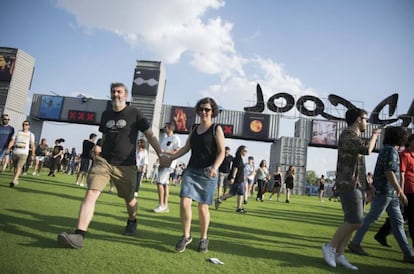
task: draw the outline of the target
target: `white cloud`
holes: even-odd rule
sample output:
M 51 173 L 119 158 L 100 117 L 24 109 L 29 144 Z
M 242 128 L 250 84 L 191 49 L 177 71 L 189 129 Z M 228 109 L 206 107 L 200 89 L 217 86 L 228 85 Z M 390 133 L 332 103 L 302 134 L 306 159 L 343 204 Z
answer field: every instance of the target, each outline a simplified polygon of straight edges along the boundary
M 235 54 L 234 44 L 231 36 L 232 24 L 224 21 L 220 17 L 204 19 L 205 13 L 210 10 L 224 7 L 224 0 L 171 0 L 167 1 L 157 0 L 148 1 L 128 0 L 119 1 L 103 0 L 57 0 L 58 5 L 74 15 L 78 25 L 88 31 L 92 29 L 100 29 L 112 32 L 120 37 L 133 47 L 144 46 L 150 49 L 162 60 L 167 63 L 178 63 L 184 53 L 189 53 L 192 58 L 191 64 L 204 73 L 230 75 L 234 72 L 242 74 L 240 60 Z
M 255 102 L 256 86 L 259 82 L 264 92 L 265 100 L 275 93 L 282 92 L 287 92 L 296 96 L 314 93 L 311 89 L 305 87 L 298 78 L 290 76 L 284 69 L 282 65 L 270 59 L 260 57 L 246 58 L 237 53 L 231 32 L 234 24 L 219 17 L 206 17 L 208 11 L 217 10 L 225 6 L 224 0 L 171 0 L 167 1 L 157 0 L 149 1 L 127 0 L 118 1 L 106 0 L 58 0 L 58 5 L 74 15 L 78 25 L 88 31 L 92 29 L 100 29 L 112 32 L 122 38 L 133 47 L 143 47 L 150 50 L 158 59 L 166 63 L 173 64 L 180 62 L 184 54 L 189 57 L 190 63 L 201 73 L 218 75 L 220 79 L 218 84 L 208 87 L 201 92 L 205 95 L 211 96 L 222 102 L 223 106 L 230 105 L 239 109 Z

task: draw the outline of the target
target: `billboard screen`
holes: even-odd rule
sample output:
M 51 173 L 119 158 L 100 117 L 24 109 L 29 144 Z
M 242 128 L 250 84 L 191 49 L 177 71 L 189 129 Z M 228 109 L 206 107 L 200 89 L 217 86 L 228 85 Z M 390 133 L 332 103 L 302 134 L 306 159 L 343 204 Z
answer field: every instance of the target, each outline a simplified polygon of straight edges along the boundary
M 51 96 L 45 95 L 41 97 L 41 99 L 39 111 L 37 116 L 44 119 L 49 120 L 60 120 L 60 117 L 64 99 L 64 97 L 60 96 Z
M 184 134 L 185 133 L 189 133 L 193 124 L 195 123 L 195 112 L 194 108 L 190 107 L 186 107 L 172 106 L 171 109 L 171 115 L 170 113 L 171 120 L 175 125 L 175 132 L 178 133 Z
M 333 146 L 337 146 L 337 125 L 335 121 L 321 120 L 313 120 L 312 123 L 312 128 L 310 145 L 323 146 L 331 147 Z
M 270 120 L 268 115 L 253 113 L 246 112 L 244 115 L 243 132 L 242 136 L 251 139 L 259 141 L 265 141 L 268 139 L 269 131 L 269 122 Z
M 154 98 L 157 94 L 159 80 L 160 72 L 159 70 L 139 68 L 136 68 L 134 73 L 134 77 L 132 89 L 132 94 L 133 96 L 137 95 L 154 96 Z
M 10 82 L 13 74 L 16 59 L 15 55 L 5 54 L 0 54 L 0 82 Z

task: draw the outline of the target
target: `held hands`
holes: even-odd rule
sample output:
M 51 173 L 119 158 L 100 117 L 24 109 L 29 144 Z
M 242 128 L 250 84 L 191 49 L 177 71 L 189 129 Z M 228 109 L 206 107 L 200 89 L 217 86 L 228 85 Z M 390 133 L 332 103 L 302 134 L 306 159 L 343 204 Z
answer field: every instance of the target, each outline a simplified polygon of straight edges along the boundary
M 161 153 L 163 154 L 160 154 L 159 158 L 159 162 L 161 167 L 170 167 L 171 164 L 173 160 L 171 156 L 165 153 Z
M 408 200 L 404 193 L 401 191 L 398 193 L 398 196 L 400 200 L 401 203 L 406 206 L 408 205 Z

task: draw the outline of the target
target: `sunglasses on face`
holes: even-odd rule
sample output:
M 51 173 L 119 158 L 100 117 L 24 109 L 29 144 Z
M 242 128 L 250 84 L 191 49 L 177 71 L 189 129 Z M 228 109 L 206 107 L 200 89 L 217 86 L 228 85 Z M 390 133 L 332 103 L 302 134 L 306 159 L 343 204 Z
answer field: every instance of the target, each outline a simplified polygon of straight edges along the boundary
M 207 108 L 199 107 L 198 110 L 198 112 L 204 112 L 208 113 L 212 111 L 212 109 L 211 108 Z

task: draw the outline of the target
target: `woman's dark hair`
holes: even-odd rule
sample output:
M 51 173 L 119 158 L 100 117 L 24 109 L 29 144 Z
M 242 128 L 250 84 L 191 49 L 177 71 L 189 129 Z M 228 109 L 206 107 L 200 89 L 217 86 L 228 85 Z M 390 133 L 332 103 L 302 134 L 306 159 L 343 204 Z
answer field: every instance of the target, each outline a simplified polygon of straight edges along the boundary
M 260 167 L 264 167 L 266 164 L 266 160 L 261 160 L 259 166 Z
M 394 126 L 390 127 L 386 127 L 384 135 L 383 145 L 400 146 L 404 145 L 407 143 L 408 135 L 407 131 L 404 127 L 398 126 Z
M 236 153 L 235 152 L 235 157 L 241 157 L 239 158 L 243 157 L 241 155 L 242 151 L 246 149 L 246 146 L 242 145 L 238 147 Z
M 198 114 L 198 111 L 201 105 L 206 104 L 210 104 L 210 105 L 212 109 L 212 118 L 217 117 L 218 113 L 219 113 L 218 106 L 214 99 L 209 97 L 205 97 L 205 98 L 199 100 L 196 105 L 195 108 L 196 114 Z

